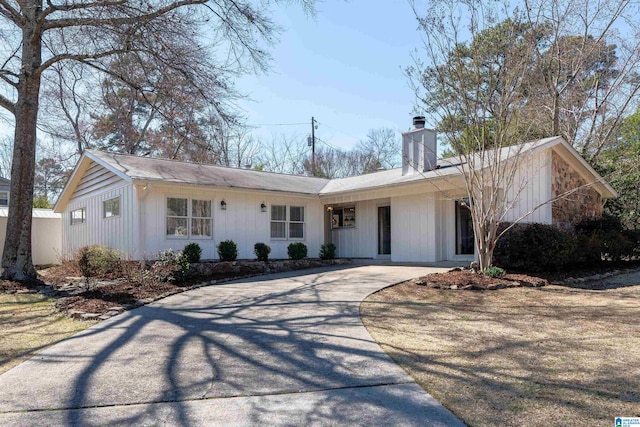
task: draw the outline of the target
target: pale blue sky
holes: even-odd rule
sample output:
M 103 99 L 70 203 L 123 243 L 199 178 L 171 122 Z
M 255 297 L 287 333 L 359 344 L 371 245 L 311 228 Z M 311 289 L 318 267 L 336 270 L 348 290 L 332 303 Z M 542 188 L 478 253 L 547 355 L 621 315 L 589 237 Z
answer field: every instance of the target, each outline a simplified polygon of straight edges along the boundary
M 250 94 L 252 101 L 238 103 L 245 112 L 249 125 L 310 122 L 313 115 L 319 123 L 316 136 L 336 147 L 351 148 L 359 139 L 364 139 L 368 129 L 386 127 L 402 132 L 410 127 L 415 97 L 402 70 L 411 63 L 411 51 L 420 45 L 420 35 L 414 15 L 406 0 L 393 0 L 375 1 L 359 0 L 341 1 L 329 0 L 317 5 L 318 13 L 316 20 L 306 17 L 301 9 L 294 5 L 277 9 L 275 18 L 286 30 L 273 50 L 273 71 L 267 75 L 245 77 L 238 82 L 238 89 Z M 306 135 L 311 131 L 309 126 L 268 126 L 257 128 L 252 133 L 262 138 L 281 133 Z
M 273 56 L 272 71 L 265 75 L 243 77 L 236 83 L 239 90 L 250 95 L 251 99 L 237 103 L 251 125 L 290 123 L 309 123 L 298 126 L 258 126 L 252 132 L 256 137 L 269 138 L 282 134 L 304 137 L 310 133 L 310 120 L 313 115 L 319 123 L 315 136 L 335 147 L 349 149 L 360 139 L 364 139 L 369 129 L 388 127 L 400 132 L 410 128 L 415 98 L 402 71 L 411 61 L 411 51 L 420 45 L 420 36 L 415 18 L 407 0 L 352 0 L 346 1 L 329 0 L 317 3 L 318 14 L 314 21 L 295 3 L 275 8 L 274 18 L 285 30 L 271 52 Z M 0 119 L 0 134 L 13 135 L 13 129 Z

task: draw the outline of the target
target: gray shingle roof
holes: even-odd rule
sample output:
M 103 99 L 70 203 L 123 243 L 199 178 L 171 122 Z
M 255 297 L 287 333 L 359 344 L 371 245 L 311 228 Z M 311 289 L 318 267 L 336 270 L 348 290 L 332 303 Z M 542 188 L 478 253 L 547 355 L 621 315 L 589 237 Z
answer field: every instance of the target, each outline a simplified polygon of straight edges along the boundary
M 223 187 L 285 192 L 320 196 L 406 184 L 423 180 L 437 179 L 462 174 L 458 157 L 438 160 L 438 169 L 422 173 L 414 172 L 403 176 L 401 168 L 392 169 L 363 175 L 331 180 L 320 178 L 297 175 L 291 175 L 193 163 L 109 153 L 93 150 L 86 150 L 90 157 L 102 162 L 124 175 L 134 180 L 155 181 Z M 485 159 L 478 159 L 474 166 L 478 167 L 496 157 L 503 161 L 515 156 L 564 141 L 559 137 L 552 137 L 503 148 L 494 152 L 489 151 Z M 594 176 L 599 177 L 593 170 Z
M 287 192 L 314 195 L 318 195 L 329 180 L 321 178 L 265 172 L 219 166 L 207 165 L 177 161 L 109 153 L 95 150 L 87 150 L 88 154 L 100 160 L 134 180 L 156 181 L 224 187 Z
M 335 193 L 371 189 L 439 178 L 461 174 L 460 161 L 459 157 L 454 157 L 437 160 L 438 169 L 420 173 L 413 171 L 409 175 L 402 176 L 402 168 L 387 170 L 364 175 L 330 180 L 320 193 L 322 195 L 328 195 Z M 558 140 L 557 136 L 503 148 L 492 156 L 488 156 L 489 158 L 497 155 L 502 161 L 514 156 L 527 152 L 554 140 Z M 476 166 L 480 166 L 481 161 L 477 160 Z M 485 158 L 485 162 L 490 161 Z
M 333 193 L 337 193 L 360 190 L 371 189 L 408 183 L 437 178 L 449 175 L 460 173 L 458 168 L 452 167 L 452 164 L 444 160 L 438 162 L 440 169 L 430 171 L 422 173 L 415 172 L 402 176 L 402 168 L 397 168 L 356 176 L 334 179 L 328 182 L 326 186 L 321 190 L 320 195 L 329 195 Z

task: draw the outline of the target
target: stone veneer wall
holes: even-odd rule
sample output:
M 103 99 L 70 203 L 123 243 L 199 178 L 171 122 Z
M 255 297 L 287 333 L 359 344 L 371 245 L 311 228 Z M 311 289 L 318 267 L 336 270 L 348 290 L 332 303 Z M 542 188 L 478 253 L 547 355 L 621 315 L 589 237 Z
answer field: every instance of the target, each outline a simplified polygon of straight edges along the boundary
M 557 226 L 566 227 L 585 216 L 593 217 L 594 216 L 598 217 L 602 215 L 602 200 L 600 194 L 594 189 L 589 187 L 585 187 L 552 202 L 552 218 L 553 224 Z M 587 183 L 569 164 L 560 157 L 557 153 L 552 152 L 552 194 L 554 198 L 570 190 L 586 185 Z

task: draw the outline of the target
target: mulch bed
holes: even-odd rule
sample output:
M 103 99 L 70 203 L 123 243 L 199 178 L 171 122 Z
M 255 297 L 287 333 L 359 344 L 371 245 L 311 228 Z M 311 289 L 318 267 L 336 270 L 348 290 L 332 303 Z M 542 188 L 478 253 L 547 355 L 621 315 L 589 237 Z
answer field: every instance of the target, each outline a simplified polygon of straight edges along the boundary
M 110 280 L 100 280 L 88 290 L 79 290 L 71 293 L 67 296 L 62 295 L 56 303 L 57 307 L 66 311 L 72 311 L 103 314 L 116 307 L 132 308 L 146 303 L 213 282 L 221 282 L 241 278 L 236 274 L 215 274 L 205 279 L 201 278 L 184 281 L 179 283 L 148 280 L 141 282 L 133 282 L 122 279 Z M 53 287 L 58 288 L 59 284 Z
M 0 292 L 4 293 L 27 292 L 31 290 L 28 285 L 21 283 L 12 281 L 4 280 L 0 280 Z
M 452 271 L 444 273 L 438 273 L 414 279 L 414 284 L 436 289 L 469 290 L 493 290 L 514 287 L 537 287 L 545 285 L 549 283 L 543 278 L 522 274 L 508 274 L 500 278 L 495 278 L 482 274 L 476 273 L 471 270 L 464 270 L 460 271 Z
M 152 300 L 159 298 L 161 296 L 180 292 L 189 288 L 189 284 L 177 284 L 165 282 L 159 283 L 130 284 L 125 282 L 102 285 L 97 288 L 82 292 L 75 295 L 61 298 L 56 305 L 60 308 L 66 310 L 74 310 L 89 313 L 106 313 L 111 308 L 120 306 L 124 307 L 137 305 L 139 301 L 151 299 Z

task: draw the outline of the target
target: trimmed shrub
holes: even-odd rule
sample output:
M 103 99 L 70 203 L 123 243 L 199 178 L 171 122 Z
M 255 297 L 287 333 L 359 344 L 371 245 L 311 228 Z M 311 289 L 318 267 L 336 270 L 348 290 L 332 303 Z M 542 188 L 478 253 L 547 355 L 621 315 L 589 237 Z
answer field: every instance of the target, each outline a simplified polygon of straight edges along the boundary
M 300 260 L 307 257 L 307 246 L 301 242 L 293 243 L 289 245 L 287 250 L 289 258 L 293 260 Z
M 220 261 L 235 261 L 238 255 L 237 246 L 234 241 L 230 240 L 226 240 L 219 243 L 217 250 L 219 257 Z
M 499 278 L 503 277 L 506 273 L 506 271 L 505 270 L 501 268 L 496 266 L 494 266 L 487 268 L 484 272 L 484 274 L 490 277 L 495 278 Z
M 560 269 L 579 262 L 577 247 L 578 243 L 576 236 L 572 233 L 562 230 L 551 225 L 533 223 L 535 224 L 517 224 L 504 235 L 498 242 L 495 249 L 493 261 L 507 269 L 531 272 L 556 271 Z M 503 228 L 509 224 L 503 224 Z
M 271 251 L 271 247 L 263 243 L 256 243 L 254 246 L 254 252 L 258 260 L 261 261 L 267 262 Z
M 193 242 L 186 245 L 185 246 L 182 252 L 184 256 L 189 263 L 197 263 L 201 260 L 202 249 L 198 243 Z
M 619 218 L 607 215 L 600 218 L 585 217 L 574 225 L 578 238 L 580 247 L 584 254 L 584 261 L 589 263 L 600 262 L 604 260 L 618 261 L 623 258 L 628 258 L 634 256 L 638 250 L 638 244 L 637 235 L 633 231 L 625 230 Z
M 327 244 L 323 244 L 321 247 L 319 254 L 320 259 L 325 260 L 331 260 L 335 259 L 336 255 L 336 247 L 333 243 L 329 243 Z
M 148 273 L 155 279 L 162 282 L 168 282 L 181 281 L 185 276 L 190 267 L 187 257 L 180 251 L 174 251 L 170 248 L 159 253 L 156 260 L 151 267 Z
M 121 269 L 121 264 L 122 260 L 119 252 L 112 249 L 97 245 L 81 247 L 76 254 L 76 262 L 83 275 L 87 280 L 91 277 L 110 276 L 108 275 L 118 274 Z

